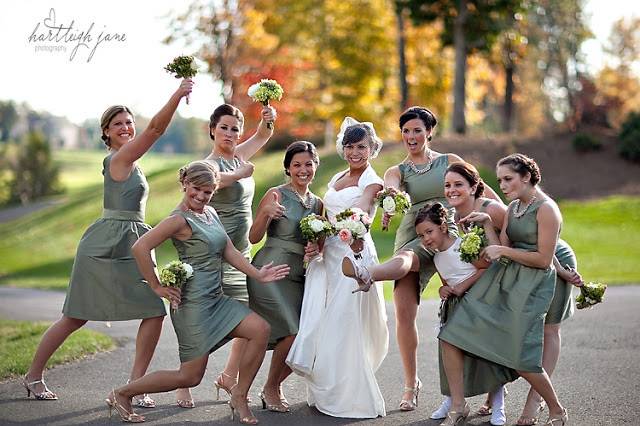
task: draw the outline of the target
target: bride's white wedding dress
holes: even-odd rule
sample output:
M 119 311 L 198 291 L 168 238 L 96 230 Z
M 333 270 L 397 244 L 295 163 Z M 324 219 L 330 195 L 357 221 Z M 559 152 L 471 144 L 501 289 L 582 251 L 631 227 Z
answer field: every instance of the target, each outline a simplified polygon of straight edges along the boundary
M 373 418 L 386 415 L 384 401 L 374 374 L 381 364 L 388 350 L 388 334 L 386 312 L 381 282 L 372 286 L 369 292 L 351 292 L 358 287 L 356 281 L 343 275 L 341 269 L 342 258 L 351 252 L 351 248 L 337 237 L 328 237 L 325 242 L 322 256 L 311 261 L 307 271 L 299 331 L 286 360 L 287 364 L 298 374 L 304 377 L 307 385 L 307 403 L 324 413 L 336 417 L 359 418 Z M 349 187 L 336 191 L 334 187 L 335 183 L 345 172 L 337 173 L 329 183 L 324 203 L 329 219 L 333 221 L 336 214 L 354 205 L 368 185 L 384 183 L 370 166 L 361 175 L 357 186 Z M 377 263 L 377 255 L 371 235 L 367 233 L 361 262 L 365 265 Z M 376 211 L 374 207 L 369 213 L 372 219 Z

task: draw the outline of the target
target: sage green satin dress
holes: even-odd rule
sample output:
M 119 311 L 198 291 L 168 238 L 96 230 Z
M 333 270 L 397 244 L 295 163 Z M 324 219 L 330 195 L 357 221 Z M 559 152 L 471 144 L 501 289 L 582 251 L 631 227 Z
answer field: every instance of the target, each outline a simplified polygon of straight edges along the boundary
M 553 297 L 555 285 L 555 270 L 552 266 L 545 269 L 532 268 L 505 258 L 505 262 L 494 262 L 485 272 L 459 303 L 439 334 L 439 338 L 473 355 L 514 370 L 539 373 L 543 372 L 542 365 L 543 333 L 545 317 Z M 537 250 L 538 223 L 536 218 L 537 212 L 543 200 L 537 200 L 519 219 L 513 215 L 513 202 L 508 209 L 507 234 L 514 248 L 529 251 Z
M 205 223 L 189 212 L 175 210 L 173 214 L 182 216 L 192 231 L 191 237 L 184 241 L 172 238 L 173 244 L 178 252 L 179 260 L 193 266 L 193 275 L 184 285 L 181 290 L 181 303 L 175 311 L 171 309 L 171 318 L 178 339 L 180 362 L 186 362 L 199 358 L 214 351 L 230 340 L 229 334 L 251 311 L 243 304 L 223 294 L 222 285 L 222 274 L 223 254 L 227 241 L 227 236 L 219 218 L 214 213 L 214 220 L 212 224 Z
M 575 307 L 573 293 L 574 286 L 557 276 L 555 290 L 551 305 L 545 319 L 545 324 L 558 324 L 574 315 Z M 574 251 L 569 244 L 563 240 L 559 238 L 556 248 L 555 255 L 561 266 L 567 265 L 577 270 L 577 262 Z
M 305 282 L 305 273 L 303 262 L 305 241 L 300 230 L 300 220 L 311 214 L 321 214 L 321 200 L 311 193 L 310 208 L 305 208 L 290 188 L 282 186 L 277 189 L 281 195 L 281 203 L 285 208 L 285 215 L 279 219 L 270 221 L 267 231 L 267 237 L 264 245 L 256 254 L 252 263 L 258 269 L 270 262 L 274 264 L 288 264 L 291 269 L 287 277 L 279 281 L 267 283 L 261 283 L 251 278 L 247 278 L 250 308 L 264 318 L 271 325 L 271 332 L 268 349 L 273 349 L 280 339 L 298 332 Z
M 227 234 L 236 248 L 250 261 L 250 251 L 251 247 L 248 236 L 252 221 L 252 205 L 255 189 L 255 182 L 252 176 L 238 180 L 227 187 L 217 190 L 210 204 L 217 212 Z M 245 275 L 224 261 L 223 266 L 223 278 L 222 287 L 225 294 L 243 303 L 248 304 L 248 295 Z M 231 161 L 219 157 L 212 159 L 218 166 L 221 172 L 231 172 L 239 168 L 240 162 L 236 157 Z
M 145 207 L 148 194 L 148 184 L 142 171 L 136 164 L 126 180 L 119 182 L 112 179 L 109 170 L 112 154 L 103 159 L 104 193 L 102 217 L 92 224 L 83 235 L 78 246 L 62 313 L 68 317 L 86 320 L 109 321 L 116 321 L 149 318 L 167 315 L 164 303 L 151 289 L 140 273 L 130 249 L 139 237 L 152 228 L 144 222 Z
M 418 257 L 420 262 L 419 285 L 417 289 L 418 303 L 422 292 L 426 287 L 430 279 L 436 272 L 432 259 L 434 252 L 423 247 L 416 233 L 414 223 L 418 211 L 428 203 L 435 202 L 441 202 L 444 206 L 449 207 L 444 194 L 444 176 L 449 163 L 447 154 L 443 154 L 433 159 L 430 170 L 422 174 L 417 173 L 411 169 L 409 165 L 402 163 L 398 165 L 401 178 L 401 185 L 400 189 L 408 193 L 411 198 L 412 205 L 409 211 L 403 218 L 397 230 L 394 246 L 394 252 L 405 250 L 412 250 Z M 417 165 L 418 170 L 429 166 Z M 451 217 L 450 225 L 453 231 L 454 225 Z
M 500 365 L 482 358 L 478 358 L 465 352 L 463 360 L 464 396 L 469 397 L 495 391 L 503 384 L 516 380 L 519 376 L 514 370 L 505 368 Z M 445 324 L 447 319 L 452 315 L 458 304 L 463 297 L 451 296 L 445 301 L 441 302 L 440 315 L 441 327 Z M 441 394 L 450 396 L 449 386 L 443 364 L 441 344 L 438 348 L 440 382 Z M 484 213 L 491 200 L 486 199 L 481 205 L 479 211 Z M 468 227 L 479 226 L 481 225 L 474 223 L 470 223 Z

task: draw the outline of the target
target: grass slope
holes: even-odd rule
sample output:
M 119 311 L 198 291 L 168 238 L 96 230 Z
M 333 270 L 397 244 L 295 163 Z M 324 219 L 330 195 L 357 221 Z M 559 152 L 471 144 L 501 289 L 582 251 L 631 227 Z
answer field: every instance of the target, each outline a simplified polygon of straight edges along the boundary
M 62 203 L 0 225 L 0 283 L 26 287 L 53 288 L 62 289 L 66 287 L 78 241 L 85 230 L 102 212 L 102 177 L 100 173 L 103 153 L 92 152 L 64 153 L 55 154 L 63 167 L 63 181 L 72 184 Z M 560 202 L 565 220 L 562 235 L 577 251 L 581 274 L 588 280 L 597 280 L 612 284 L 640 282 L 640 271 L 635 266 L 635 259 L 640 258 L 640 248 L 633 242 L 640 233 L 640 199 L 631 197 L 613 197 L 589 202 Z M 151 187 L 147 211 L 147 222 L 154 226 L 177 205 L 181 196 L 177 181 L 177 169 L 192 158 L 186 157 L 147 155 L 142 163 Z M 255 161 L 256 196 L 254 206 L 269 187 L 283 183 L 282 153 L 261 154 Z M 312 190 L 320 196 L 324 195 L 329 177 L 346 167 L 345 162 L 333 154 L 323 156 Z M 373 224 L 373 235 L 380 259 L 385 260 L 392 254 L 395 231 L 399 219 L 393 219 L 390 232 L 380 232 L 380 213 Z M 390 150 L 372 163 L 381 176 L 387 168 L 403 158 L 403 150 Z M 158 262 L 162 265 L 177 256 L 169 241 L 158 249 Z M 481 171 L 491 185 L 495 181 L 490 172 Z M 430 294 L 435 294 L 435 285 L 431 285 Z
M 48 323 L 24 321 L 0 320 L 0 380 L 12 376 L 24 375 L 28 369 L 37 346 L 45 330 L 49 327 Z M 113 341 L 109 336 L 87 329 L 81 329 L 71 335 L 65 342 L 53 355 L 47 365 L 49 367 L 81 358 L 91 354 L 112 349 L 115 345 Z

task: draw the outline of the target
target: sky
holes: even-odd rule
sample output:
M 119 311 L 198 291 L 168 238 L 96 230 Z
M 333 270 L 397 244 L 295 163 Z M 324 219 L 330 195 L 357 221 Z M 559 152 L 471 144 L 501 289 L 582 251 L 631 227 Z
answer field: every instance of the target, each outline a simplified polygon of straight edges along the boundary
M 55 115 L 66 116 L 73 122 L 80 123 L 86 119 L 98 119 L 106 107 L 113 104 L 127 104 L 137 114 L 149 117 L 159 110 L 179 83 L 162 69 L 174 56 L 193 53 L 188 47 L 162 44 L 161 40 L 168 35 L 168 15 L 182 11 L 186 3 L 167 0 L 112 0 L 106 1 L 54 0 L 22 0 L 18 2 L 3 1 L 0 6 L 0 44 L 3 55 L 3 65 L 0 77 L 0 100 L 11 100 L 28 103 L 34 109 L 48 111 Z M 613 22 L 623 16 L 640 16 L 640 1 L 618 0 L 587 0 L 586 11 L 596 38 L 584 44 L 584 49 L 591 70 L 597 70 L 606 62 L 600 48 L 606 40 Z M 195 85 L 189 105 L 182 104 L 177 111 L 183 116 L 207 119 L 214 108 L 222 102 L 218 86 L 208 74 L 200 73 L 195 79 Z M 50 34 L 46 26 L 71 28 L 59 34 Z

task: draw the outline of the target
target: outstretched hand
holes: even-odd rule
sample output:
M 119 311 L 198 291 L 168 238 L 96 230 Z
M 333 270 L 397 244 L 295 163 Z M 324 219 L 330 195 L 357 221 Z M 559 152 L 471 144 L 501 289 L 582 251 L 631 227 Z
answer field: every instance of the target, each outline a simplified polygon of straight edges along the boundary
M 257 279 L 261 282 L 270 282 L 277 281 L 284 278 L 288 275 L 290 271 L 290 267 L 284 264 L 273 266 L 273 262 L 270 262 L 258 270 L 258 275 Z

